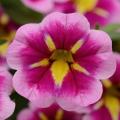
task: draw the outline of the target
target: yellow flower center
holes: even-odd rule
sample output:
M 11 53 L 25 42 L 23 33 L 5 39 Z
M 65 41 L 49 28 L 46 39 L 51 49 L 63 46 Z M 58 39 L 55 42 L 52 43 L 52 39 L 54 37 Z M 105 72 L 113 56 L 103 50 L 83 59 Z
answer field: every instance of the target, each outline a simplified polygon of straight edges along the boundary
M 7 14 L 3 14 L 0 18 L 0 24 L 3 25 L 7 25 L 9 21 L 9 16 Z
M 87 75 L 89 75 L 88 71 L 77 63 L 78 62 L 75 62 L 73 58 L 73 54 L 75 54 L 80 48 L 83 44 L 83 40 L 79 40 L 74 44 L 70 50 L 71 51 L 69 51 L 62 49 L 56 49 L 56 47 L 53 41 L 50 36 L 47 36 L 45 42 L 48 48 L 51 53 L 51 54 L 50 58 L 45 58 L 31 65 L 30 68 L 40 67 L 38 66 L 44 67 L 50 65 L 51 65 L 50 68 L 51 74 L 52 72 L 52 76 L 54 79 L 54 81 L 57 86 L 61 86 L 65 77 L 66 77 L 70 70 L 70 68 L 71 68 L 78 71 L 79 72 L 81 72 Z
M 102 17 L 107 18 L 109 16 L 109 12 L 103 8 L 101 8 L 97 6 L 98 0 L 73 0 L 74 4 L 75 2 L 75 6 L 77 10 L 77 11 L 83 14 L 87 13 L 88 12 L 92 12 L 97 15 Z
M 99 0 L 74 0 L 75 2 L 75 6 L 76 4 L 77 9 L 80 13 L 84 13 L 92 11 L 95 7 L 98 1 Z
M 51 67 L 52 74 L 55 80 L 55 82 L 57 85 L 61 85 L 62 83 L 62 81 L 68 72 L 69 71 L 69 67 L 68 63 L 72 63 L 73 62 L 73 58 L 71 53 L 65 50 L 61 50 L 57 49 L 59 50 L 55 50 L 50 58 L 53 62 L 53 63 Z
M 63 50 L 59 49 L 61 50 L 57 49 L 59 50 L 55 50 L 50 58 L 52 60 L 63 60 L 69 63 L 72 63 L 74 61 L 72 56 L 71 52 L 65 51 L 67 50 Z

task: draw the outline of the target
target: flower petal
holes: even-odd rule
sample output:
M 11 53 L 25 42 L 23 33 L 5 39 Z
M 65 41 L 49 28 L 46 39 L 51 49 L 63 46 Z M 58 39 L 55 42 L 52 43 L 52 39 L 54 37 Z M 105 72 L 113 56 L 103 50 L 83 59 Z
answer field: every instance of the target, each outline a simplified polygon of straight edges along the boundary
M 59 3 L 64 3 L 70 1 L 68 0 L 52 0 Z
M 21 70 L 17 71 L 17 72 L 13 78 L 13 85 L 15 89 L 18 93 L 31 101 L 36 103 L 38 106 L 43 107 L 47 107 L 52 104 L 54 100 L 53 97 L 53 93 L 54 85 L 51 74 L 48 68 L 49 67 L 42 67 L 44 68 L 40 67 L 42 68 L 37 68 L 32 70 L 24 71 L 26 70 Z M 38 103 L 39 100 L 39 105 Z
M 33 113 L 35 112 L 30 109 L 25 109 L 23 110 L 19 113 L 19 114 L 17 118 L 17 120 L 39 120 L 38 116 Z
M 45 38 L 42 31 L 41 32 L 40 25 L 38 24 L 29 24 L 25 25 L 19 28 L 17 32 L 14 40 L 10 46 L 8 52 L 7 57 L 8 63 L 12 69 L 13 68 L 16 69 L 21 67 L 22 66 L 27 66 L 25 65 L 29 66 L 29 65 L 40 61 L 41 59 L 46 58 L 48 57 L 50 53 L 48 49 L 47 45 L 46 45 L 44 40 Z
M 81 58 L 79 57 L 81 57 L 93 55 L 98 53 L 111 52 L 112 50 L 112 42 L 108 34 L 102 31 L 98 30 L 91 30 L 87 36 L 87 37 L 84 38 L 86 42 L 82 45 L 78 52 L 77 52 L 75 57 Z
M 89 118 L 84 120 L 112 120 L 111 116 L 110 116 L 109 112 L 106 107 L 102 106 L 104 107 L 102 107 L 99 109 L 91 113 L 90 116 L 87 117 Z
M 81 61 L 79 62 L 82 67 L 83 65 L 85 69 L 90 73 L 91 73 L 92 76 L 99 79 L 107 79 L 113 75 L 115 71 L 116 67 L 116 62 L 114 58 L 112 53 L 102 53 L 104 54 L 100 54 L 92 56 L 91 56 L 81 59 Z
M 7 94 L 3 93 L 1 94 L 0 92 L 0 120 L 4 120 L 10 116 L 10 114 L 11 116 L 14 111 L 15 107 L 15 103 L 14 102 L 10 100 L 9 96 Z
M 119 5 L 118 7 L 119 3 L 120 5 L 119 0 L 110 0 L 112 1 L 106 0 L 99 0 L 99 1 L 95 9 L 91 12 L 89 12 L 85 15 L 88 19 L 92 26 L 95 26 L 96 24 L 97 23 L 104 26 L 105 25 L 109 23 L 113 22 L 116 16 L 116 12 L 118 12 L 118 9 Z M 96 12 L 97 10 L 97 8 L 101 10 L 98 12 Z M 112 19 L 111 17 L 112 15 Z
M 89 34 L 86 39 L 87 39 L 85 43 L 83 45 L 74 56 L 75 60 L 90 73 L 92 73 L 90 74 L 98 79 L 106 79 L 110 77 L 114 72 L 116 68 L 116 63 L 114 55 L 113 57 L 112 48 L 112 44 L 111 40 L 107 34 L 101 31 L 93 30 L 89 32 Z
M 78 13 L 76 13 L 66 14 L 62 13 L 55 12 L 49 15 L 44 19 L 42 23 L 43 27 L 44 30 L 50 35 L 54 42 L 56 46 L 56 47 L 60 49 L 61 48 L 69 49 L 80 39 L 89 31 L 90 27 L 90 26 L 86 18 L 82 15 Z
M 7 73 L 7 69 L 6 71 L 0 71 L 0 93 L 5 93 L 9 95 L 10 95 L 13 89 L 12 84 L 12 77 L 10 73 L 8 71 Z
M 24 4 L 30 8 L 39 12 L 46 13 L 52 12 L 51 11 L 53 7 L 53 2 L 50 0 L 21 0 Z
M 80 116 L 82 115 L 74 112 L 69 112 L 64 110 L 58 106 L 54 104 L 48 108 L 40 108 L 36 107 L 33 109 L 30 107 L 27 109 L 22 110 L 18 116 L 18 119 L 16 120 L 49 120 L 47 119 L 52 120 L 80 120 L 82 116 Z
M 13 89 L 12 84 L 12 77 L 10 73 L 9 74 L 5 59 L 0 57 L 0 120 L 4 120 L 10 116 L 14 111 L 15 107 L 15 103 L 12 101 L 11 101 L 9 96 L 11 93 Z
M 69 111 L 73 110 L 77 109 L 76 110 L 89 105 L 95 102 L 100 99 L 100 98 L 102 94 L 102 85 L 100 81 L 88 76 L 86 76 L 83 74 L 76 71 L 72 71 L 72 73 L 71 71 L 67 77 L 66 77 L 62 86 L 61 89 L 58 89 L 58 94 L 56 96 L 57 101 L 60 106 L 64 109 Z

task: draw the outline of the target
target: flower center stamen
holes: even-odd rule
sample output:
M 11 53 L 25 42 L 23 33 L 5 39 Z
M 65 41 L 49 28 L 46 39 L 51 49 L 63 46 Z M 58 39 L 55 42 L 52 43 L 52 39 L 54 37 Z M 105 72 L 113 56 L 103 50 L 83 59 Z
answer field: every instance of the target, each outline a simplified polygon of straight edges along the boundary
M 59 109 L 56 114 L 55 119 L 56 120 L 62 120 L 63 118 L 64 111 L 61 109 Z
M 64 79 L 68 73 L 69 73 L 70 69 L 71 68 L 87 75 L 89 75 L 89 72 L 83 67 L 78 64 L 80 63 L 75 62 L 73 58 L 73 54 L 74 54 L 80 49 L 83 44 L 84 39 L 83 41 L 82 39 L 77 41 L 71 48 L 70 51 L 69 51 L 62 49 L 56 49 L 55 43 L 54 42 L 50 36 L 48 35 L 47 35 L 45 40 L 46 46 L 47 44 L 48 49 L 51 53 L 51 56 L 49 58 L 45 58 L 31 65 L 30 68 L 43 67 L 50 65 L 51 65 L 50 68 L 51 73 L 55 83 L 57 86 L 61 86 L 62 84 Z
M 41 120 L 49 120 L 47 116 L 45 114 L 41 112 L 39 116 Z
M 80 39 L 82 40 L 78 40 L 72 47 L 71 50 L 70 50 L 72 54 L 74 54 L 80 49 L 84 42 L 83 41 L 85 40 Z
M 72 63 L 74 62 L 71 52 L 64 50 L 58 49 L 60 50 L 55 50 L 51 56 L 50 59 L 54 61 L 57 60 L 64 60 L 65 62 Z
M 56 48 L 56 47 L 52 39 L 48 34 L 46 37 L 46 38 L 45 42 L 50 52 L 54 51 Z
M 64 78 L 67 74 L 69 71 L 69 64 L 73 63 L 73 58 L 71 53 L 65 50 L 57 49 L 59 50 L 55 50 L 51 56 L 50 59 L 53 63 L 52 62 L 51 69 L 52 75 L 54 79 L 56 85 L 61 86 L 62 83 Z

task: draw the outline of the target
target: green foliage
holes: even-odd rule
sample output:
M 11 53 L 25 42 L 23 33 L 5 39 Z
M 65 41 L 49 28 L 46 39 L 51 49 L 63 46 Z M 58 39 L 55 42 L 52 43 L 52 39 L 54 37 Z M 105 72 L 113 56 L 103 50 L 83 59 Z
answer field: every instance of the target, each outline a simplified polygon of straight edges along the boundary
M 7 42 L 5 39 L 0 39 L 0 45 L 2 45 Z
M 27 100 L 21 96 L 19 95 L 15 92 L 11 95 L 11 98 L 14 102 L 15 100 L 16 106 L 16 107 L 13 115 L 9 118 L 6 120 L 18 120 L 16 118 L 20 111 L 21 113 L 21 110 L 27 108 L 28 106 L 28 102 L 29 104 L 28 100 Z
M 32 22 L 39 22 L 41 21 L 43 17 L 42 14 L 36 12 L 26 7 L 22 4 L 20 0 L 0 0 L 1 5 L 3 6 L 7 14 L 17 23 L 22 25 L 23 24 L 29 23 Z
M 113 49 L 115 52 L 119 52 L 120 54 L 120 41 L 116 41 L 118 40 L 114 41 L 113 42 Z
M 96 24 L 95 27 L 96 30 L 99 30 L 100 29 L 100 25 L 98 24 Z
M 113 41 L 117 41 L 115 40 L 120 41 L 120 24 L 112 24 L 110 25 L 109 25 L 102 29 L 104 30 L 104 31 L 108 33 Z

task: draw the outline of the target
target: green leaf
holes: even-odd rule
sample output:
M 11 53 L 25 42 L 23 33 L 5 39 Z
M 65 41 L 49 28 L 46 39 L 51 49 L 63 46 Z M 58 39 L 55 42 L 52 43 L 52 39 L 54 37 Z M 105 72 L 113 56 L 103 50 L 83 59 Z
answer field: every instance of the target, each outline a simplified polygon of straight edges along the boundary
M 99 30 L 100 29 L 100 25 L 98 24 L 96 24 L 95 27 L 96 30 Z
M 113 24 L 109 25 L 104 28 L 102 29 L 109 34 L 113 41 L 119 40 L 120 42 L 120 24 Z
M 16 23 L 20 24 L 24 24 L 32 22 L 39 22 L 41 21 L 43 17 L 42 18 L 42 14 L 36 12 L 26 7 L 22 4 L 20 0 L 0 0 L 2 2 L 0 2 L 4 8 L 6 12 Z
M 120 40 L 117 40 L 113 41 L 113 50 L 117 52 L 120 52 Z
M 0 45 L 2 45 L 7 42 L 5 39 L 0 39 Z
M 16 105 L 14 113 L 13 112 L 12 116 L 9 116 L 11 117 L 6 120 L 17 120 L 17 117 L 19 113 L 20 112 L 24 109 L 28 107 L 28 105 L 29 101 L 21 96 L 15 92 L 13 92 L 11 96 L 11 98 L 14 102 L 15 100 Z

